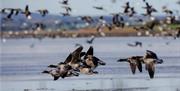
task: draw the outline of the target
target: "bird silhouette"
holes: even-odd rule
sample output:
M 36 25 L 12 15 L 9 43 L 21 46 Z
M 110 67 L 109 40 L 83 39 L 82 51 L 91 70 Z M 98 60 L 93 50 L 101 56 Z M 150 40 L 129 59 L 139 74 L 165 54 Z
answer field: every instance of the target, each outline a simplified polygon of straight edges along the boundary
M 134 44 L 132 44 L 128 43 L 127 45 L 131 47 L 138 47 L 136 46 L 142 47 L 142 42 L 138 41 L 135 41 Z
M 94 19 L 90 16 L 81 16 L 81 18 L 80 16 L 81 20 L 87 22 L 89 24 L 93 23 L 94 21 Z
M 130 9 L 130 13 L 128 14 L 130 18 L 131 17 L 135 14 L 136 14 L 135 9 L 134 11 L 134 7 L 132 7 Z
M 124 8 L 123 14 L 124 13 L 126 13 L 124 14 L 129 13 L 130 6 L 129 2 L 126 2 L 126 5 L 122 7 Z
M 98 10 L 106 10 L 101 6 L 94 6 L 92 7 Z
M 7 15 L 7 19 L 11 19 L 11 18 L 14 13 L 14 9 L 11 9 L 9 14 Z
M 50 12 L 46 9 L 40 9 L 38 10 L 37 10 L 42 16 L 43 17 Z
M 164 11 L 167 15 L 168 14 L 172 15 L 173 13 L 173 11 L 169 9 L 165 6 L 162 7 L 163 13 Z
M 132 73 L 133 74 L 135 74 L 136 70 L 136 66 L 137 68 L 138 66 L 139 72 L 142 72 L 142 66 L 143 56 L 133 56 L 131 57 L 130 57 L 124 59 L 120 59 L 116 61 L 119 62 L 128 62 L 130 66 Z
M 4 9 L 1 9 L 0 13 L 3 14 L 7 14 L 6 10 L 7 12 L 7 8 L 2 8 Z
M 68 5 L 68 0 L 63 0 L 64 1 L 60 2 L 62 1 L 58 2 L 64 5 Z
M 62 6 L 62 8 L 63 8 L 67 11 L 65 12 L 69 12 L 68 13 L 72 11 L 72 8 L 68 6 Z
M 29 5 L 27 5 L 26 4 L 25 9 L 22 13 L 29 19 L 31 19 L 31 13 L 29 9 Z
M 91 36 L 91 38 L 86 41 L 86 43 L 91 44 L 92 44 L 95 38 L 95 36 Z
M 125 24 L 124 23 L 124 18 L 118 14 L 114 14 L 116 15 L 113 15 L 112 22 L 116 27 L 120 27 L 124 28 Z
M 156 9 L 151 6 L 153 5 L 150 5 L 147 1 L 146 3 L 146 7 L 144 7 L 142 8 L 146 9 L 146 13 L 142 15 L 147 16 L 151 16 L 153 12 L 157 12 L 157 10 Z

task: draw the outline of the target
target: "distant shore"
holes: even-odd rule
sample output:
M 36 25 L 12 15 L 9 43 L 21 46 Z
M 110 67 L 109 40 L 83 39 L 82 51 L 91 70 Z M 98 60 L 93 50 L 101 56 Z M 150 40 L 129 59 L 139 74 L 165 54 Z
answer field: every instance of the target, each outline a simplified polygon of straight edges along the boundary
M 122 28 L 114 29 L 110 31 L 106 29 L 104 29 L 100 32 L 96 31 L 96 29 L 94 28 L 89 28 L 76 30 L 66 31 L 68 30 L 64 31 L 63 30 L 59 31 L 50 31 L 38 30 L 26 31 L 28 30 L 20 31 L 14 31 L 0 32 L 1 38 L 41 38 L 48 37 L 52 38 L 61 37 L 88 37 L 92 36 L 101 37 L 120 37 L 137 36 L 170 36 L 172 35 L 167 32 L 169 31 L 164 32 L 156 31 L 138 31 L 131 27 L 124 27 L 126 28 Z

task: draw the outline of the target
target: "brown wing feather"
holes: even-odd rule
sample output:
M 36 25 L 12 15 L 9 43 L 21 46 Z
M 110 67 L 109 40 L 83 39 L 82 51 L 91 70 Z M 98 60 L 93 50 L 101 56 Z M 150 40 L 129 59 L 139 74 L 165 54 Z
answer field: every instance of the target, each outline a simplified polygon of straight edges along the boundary
M 73 50 L 71 62 L 74 63 L 78 62 L 80 58 L 80 55 L 83 49 L 83 47 L 82 46 L 78 47 L 74 52 Z
M 64 62 L 66 64 L 70 62 L 71 62 L 72 58 L 72 54 L 70 53 Z
M 145 65 L 147 65 L 147 69 L 150 77 L 151 79 L 154 78 L 154 72 L 155 70 L 154 63 L 152 62 L 148 64 Z
M 133 74 L 135 74 L 136 68 L 136 64 L 132 63 L 130 63 L 130 67 Z
M 139 71 L 142 72 L 142 64 L 140 60 L 136 60 L 137 66 Z

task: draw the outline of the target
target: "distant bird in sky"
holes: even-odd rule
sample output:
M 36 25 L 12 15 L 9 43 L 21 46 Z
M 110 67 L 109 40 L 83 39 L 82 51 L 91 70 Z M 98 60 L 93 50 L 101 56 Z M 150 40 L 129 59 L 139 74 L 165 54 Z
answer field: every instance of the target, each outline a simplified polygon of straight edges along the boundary
M 146 9 L 146 13 L 142 15 L 149 16 L 151 16 L 153 12 L 157 12 L 157 10 L 156 9 L 152 7 L 153 6 L 148 4 L 150 3 L 146 2 L 146 7 L 142 7 L 145 9 Z
M 65 12 L 69 12 L 68 13 L 72 11 L 72 8 L 68 6 L 62 6 L 62 8 L 63 8 L 67 11 Z
M 2 8 L 4 9 L 1 9 L 0 13 L 3 14 L 7 14 L 6 10 L 8 9 L 6 8 Z
M 12 16 L 15 15 L 17 15 L 21 12 L 23 11 L 19 8 L 5 8 L 1 10 L 2 15 L 3 14 L 7 14 L 6 18 L 2 18 L 5 19 L 9 19 L 7 20 L 11 19 L 12 21 Z M 8 11 L 9 11 L 9 12 L 8 13 Z
M 8 8 L 6 9 L 11 11 L 12 9 L 15 13 L 15 15 L 17 15 L 22 12 L 22 9 L 18 8 Z
M 95 38 L 95 36 L 91 36 L 91 38 L 86 41 L 86 43 L 91 44 L 92 44 Z
M 163 13 L 164 11 L 167 15 L 168 14 L 172 15 L 173 13 L 174 12 L 166 7 L 168 6 L 164 6 L 162 7 Z
M 104 7 L 100 6 L 94 6 L 92 7 L 98 10 L 105 10 Z
M 29 5 L 27 5 L 26 4 L 25 9 L 22 13 L 29 19 L 33 18 L 31 17 L 31 13 L 29 9 Z
M 129 13 L 130 6 L 129 1 L 128 3 L 127 1 L 125 6 L 123 6 L 124 10 L 123 13 L 127 14 L 128 13 Z
M 135 13 L 136 15 L 136 10 L 135 12 L 134 7 L 131 7 L 130 10 L 129 15 L 128 13 L 129 17 L 132 17 Z
M 68 0 L 64 0 L 62 1 L 59 2 L 64 5 L 68 5 Z
M 20 14 L 23 10 L 19 8 L 14 9 L 15 11 L 15 15 L 16 15 Z
M 128 43 L 127 45 L 131 47 L 138 47 L 136 46 L 142 47 L 142 42 L 138 41 L 135 41 L 134 44 Z
M 43 17 L 50 12 L 46 9 L 39 9 L 41 10 L 37 10 L 42 16 Z
M 11 19 L 11 18 L 14 13 L 14 9 L 11 9 L 9 14 L 7 15 L 7 19 Z

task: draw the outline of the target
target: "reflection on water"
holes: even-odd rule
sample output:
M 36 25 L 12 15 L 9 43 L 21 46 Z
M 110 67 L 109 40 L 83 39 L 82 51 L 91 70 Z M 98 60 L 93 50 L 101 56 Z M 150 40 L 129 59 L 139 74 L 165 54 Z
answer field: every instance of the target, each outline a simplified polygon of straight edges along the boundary
M 171 38 L 154 37 L 114 37 L 108 38 L 96 38 L 93 44 L 95 54 L 108 64 L 96 69 L 100 74 L 90 76 L 86 75 L 81 75 L 78 77 L 73 77 L 69 78 L 61 79 L 57 81 L 53 81 L 51 76 L 43 74 L 40 74 L 42 70 L 46 69 L 46 66 L 50 64 L 54 64 L 64 60 L 68 54 L 70 52 L 76 48 L 75 44 L 78 43 L 84 46 L 84 50 L 88 49 L 90 45 L 85 43 L 87 38 L 69 38 L 49 39 L 47 38 L 40 41 L 35 39 L 8 39 L 3 44 L 1 41 L 1 64 L 0 66 L 1 70 L 0 74 L 2 87 L 0 91 L 83 91 L 87 89 L 91 89 L 93 91 L 106 91 L 178 91 L 180 86 L 180 47 L 180 39 L 175 40 Z M 160 58 L 164 59 L 164 63 L 156 66 L 156 71 L 154 79 L 149 79 L 147 72 L 143 68 L 143 73 L 138 72 L 134 75 L 132 75 L 127 63 L 117 63 L 116 60 L 126 57 L 134 55 L 144 55 L 146 49 L 156 52 Z M 131 47 L 127 46 L 128 43 L 132 43 L 135 41 L 141 41 L 144 45 L 141 47 Z

